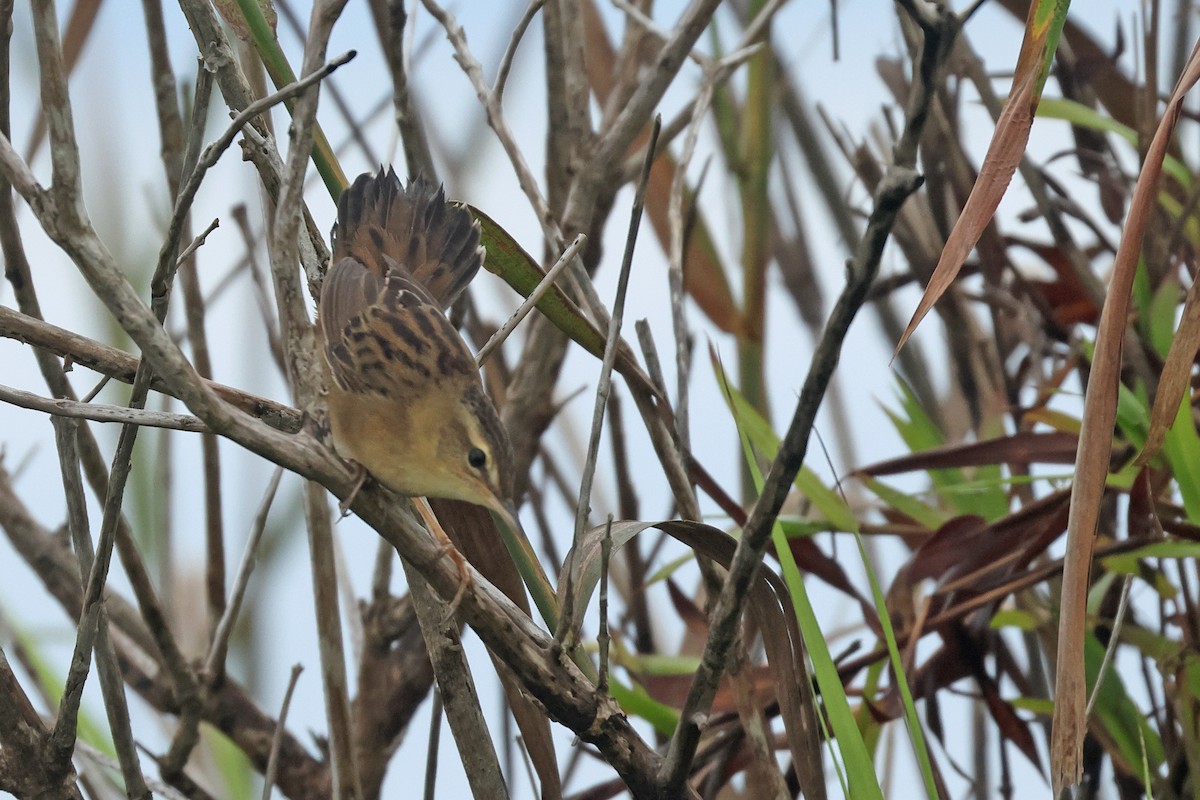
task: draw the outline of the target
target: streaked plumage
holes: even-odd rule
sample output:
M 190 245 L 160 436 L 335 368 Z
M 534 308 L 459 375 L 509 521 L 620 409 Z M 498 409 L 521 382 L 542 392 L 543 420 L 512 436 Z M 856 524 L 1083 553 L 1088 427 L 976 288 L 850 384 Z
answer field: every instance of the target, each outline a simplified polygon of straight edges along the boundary
M 511 448 L 492 402 L 485 393 L 471 353 L 443 313 L 482 265 L 479 227 L 467 209 L 446 202 L 442 190 L 418 179 L 403 187 L 393 170 L 360 176 L 340 197 L 333 237 L 333 258 L 319 300 L 318 322 L 332 379 L 329 389 L 329 417 L 335 446 L 342 456 L 357 462 L 389 488 L 407 495 L 451 498 L 492 506 L 509 499 Z

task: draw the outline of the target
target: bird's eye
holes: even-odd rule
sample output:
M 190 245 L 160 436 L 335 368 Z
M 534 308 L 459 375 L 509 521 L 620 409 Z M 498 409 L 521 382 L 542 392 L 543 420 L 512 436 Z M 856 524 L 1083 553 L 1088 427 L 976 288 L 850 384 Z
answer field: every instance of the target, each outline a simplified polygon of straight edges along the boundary
M 468 454 L 468 463 L 475 468 L 482 468 L 487 462 L 487 456 L 485 452 L 479 448 L 472 448 Z

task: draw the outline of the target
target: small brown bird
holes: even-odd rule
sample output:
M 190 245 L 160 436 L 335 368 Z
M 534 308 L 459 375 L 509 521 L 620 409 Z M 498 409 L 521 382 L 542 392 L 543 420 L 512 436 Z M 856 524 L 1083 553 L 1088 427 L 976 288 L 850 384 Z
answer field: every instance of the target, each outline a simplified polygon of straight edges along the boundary
M 318 327 L 331 373 L 327 410 L 337 453 L 362 467 L 359 486 L 367 473 L 400 494 L 467 501 L 493 510 L 498 527 L 475 522 L 448 528 L 462 549 L 472 556 L 481 572 L 529 614 L 521 573 L 525 573 L 542 604 L 551 608 L 555 596 L 520 526 L 512 502 L 511 445 L 493 404 L 485 393 L 472 354 L 443 313 L 483 265 L 479 225 L 465 207 L 447 203 L 442 190 L 418 179 L 404 187 L 390 169 L 360 176 L 340 197 L 333 237 L 333 255 L 318 304 Z M 497 667 L 511 706 L 542 783 L 542 798 L 558 800 L 562 795 L 548 719 L 521 689 L 519 683 L 503 665 Z M 470 580 L 464 561 L 451 549 L 463 578 L 450 609 L 456 607 Z M 445 536 L 440 525 L 426 517 L 436 534 Z
M 333 257 L 319 299 L 318 320 L 331 375 L 327 410 L 337 453 L 357 463 L 383 484 L 403 495 L 459 499 L 498 510 L 507 509 L 512 487 L 510 443 L 493 404 L 484 391 L 473 356 L 444 313 L 477 272 L 484 258 L 479 226 L 465 207 L 447 203 L 442 190 L 418 178 L 404 187 L 393 170 L 361 175 L 340 197 L 333 237 Z

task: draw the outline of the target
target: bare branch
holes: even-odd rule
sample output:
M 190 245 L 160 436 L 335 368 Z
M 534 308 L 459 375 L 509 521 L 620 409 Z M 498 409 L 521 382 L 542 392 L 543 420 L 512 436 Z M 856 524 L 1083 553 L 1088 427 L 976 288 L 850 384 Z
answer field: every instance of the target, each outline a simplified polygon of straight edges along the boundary
M 147 427 L 153 427 L 200 433 L 208 430 L 204 423 L 190 415 L 82 402 L 64 399 L 51 399 L 18 389 L 0 385 L 0 401 L 32 410 L 41 411 L 55 416 L 106 422 L 124 423 Z

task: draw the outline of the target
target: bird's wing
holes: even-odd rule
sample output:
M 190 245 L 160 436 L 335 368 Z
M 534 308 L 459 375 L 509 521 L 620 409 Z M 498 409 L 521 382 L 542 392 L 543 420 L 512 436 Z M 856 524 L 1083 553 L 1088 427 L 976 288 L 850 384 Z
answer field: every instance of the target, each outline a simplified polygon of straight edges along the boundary
M 392 269 L 384 280 L 353 257 L 342 257 L 328 272 L 323 285 L 318 317 L 333 378 L 342 389 L 397 399 L 406 398 L 445 379 L 476 374 L 475 359 L 428 292 L 401 269 Z
M 375 175 L 363 174 L 338 199 L 338 219 L 333 235 L 334 263 L 346 257 L 355 259 L 376 275 L 384 277 L 399 266 L 414 281 L 424 287 L 439 309 L 448 308 L 472 279 L 483 262 L 484 251 L 480 244 L 480 226 L 465 206 L 446 203 L 443 190 L 422 179 L 411 180 L 405 188 L 391 168 Z

